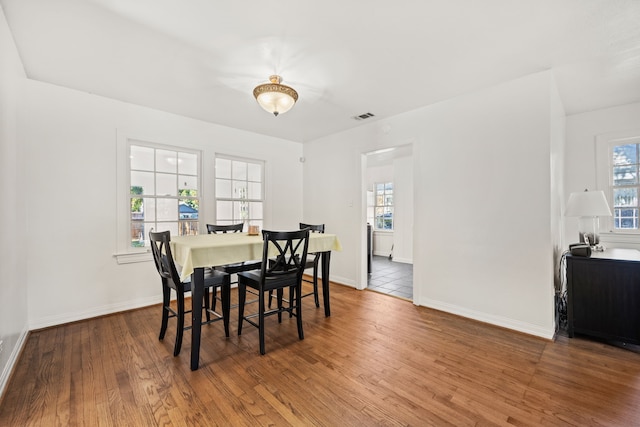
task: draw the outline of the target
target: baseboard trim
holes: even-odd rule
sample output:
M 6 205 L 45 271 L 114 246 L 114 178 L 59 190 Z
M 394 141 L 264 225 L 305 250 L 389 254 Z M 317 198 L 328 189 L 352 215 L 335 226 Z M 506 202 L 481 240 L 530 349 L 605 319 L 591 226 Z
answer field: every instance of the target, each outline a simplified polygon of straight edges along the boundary
M 93 308 L 89 310 L 45 317 L 33 320 L 28 324 L 31 331 L 78 321 L 134 309 L 156 304 L 160 304 L 162 300 L 161 296 L 152 296 L 154 297 L 143 298 L 132 301 L 128 301 L 115 304 L 111 304 Z
M 496 326 L 551 340 L 555 337 L 555 324 L 548 328 L 544 328 L 540 326 L 500 316 L 490 315 L 486 313 L 471 310 L 439 301 L 427 299 L 423 299 L 418 303 L 414 301 L 414 304 L 420 305 L 460 316 Z
M 25 329 L 21 333 L 17 342 L 13 349 L 11 354 L 4 368 L 0 377 L 0 402 L 2 402 L 6 388 L 19 358 L 22 353 L 23 349 L 26 344 L 27 338 L 29 334 L 29 330 Z

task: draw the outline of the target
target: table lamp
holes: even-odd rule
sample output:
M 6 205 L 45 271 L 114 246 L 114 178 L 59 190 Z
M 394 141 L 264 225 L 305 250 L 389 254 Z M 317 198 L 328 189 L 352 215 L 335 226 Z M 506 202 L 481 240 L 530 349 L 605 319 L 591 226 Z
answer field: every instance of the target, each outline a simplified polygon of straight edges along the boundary
M 612 214 L 603 191 L 590 191 L 586 190 L 583 192 L 577 192 L 571 193 L 566 206 L 565 212 L 565 216 L 579 217 L 579 242 L 588 244 L 593 247 L 600 244 L 599 231 L 599 217 L 604 216 L 611 216 Z

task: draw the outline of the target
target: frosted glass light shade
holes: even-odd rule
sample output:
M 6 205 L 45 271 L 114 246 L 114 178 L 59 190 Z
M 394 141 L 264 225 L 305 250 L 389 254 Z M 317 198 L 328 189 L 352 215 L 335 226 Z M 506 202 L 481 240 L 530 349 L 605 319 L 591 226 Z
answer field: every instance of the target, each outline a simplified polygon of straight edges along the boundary
M 253 94 L 259 104 L 264 110 L 277 116 L 290 110 L 296 102 L 298 98 L 298 94 L 293 88 L 281 84 L 281 77 L 273 74 L 270 78 L 270 83 L 261 84 L 254 89 Z

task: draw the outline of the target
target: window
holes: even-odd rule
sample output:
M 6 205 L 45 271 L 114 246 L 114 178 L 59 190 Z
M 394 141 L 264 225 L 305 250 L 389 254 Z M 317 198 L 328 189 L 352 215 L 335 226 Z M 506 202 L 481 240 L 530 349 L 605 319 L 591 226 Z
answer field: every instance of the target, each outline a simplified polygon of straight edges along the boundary
M 149 246 L 146 237 L 152 228 L 156 231 L 170 231 L 172 235 L 198 235 L 199 199 L 199 153 L 178 149 L 131 143 L 129 147 L 129 173 L 130 181 L 129 192 L 130 220 L 129 234 L 131 247 Z
M 640 138 L 615 142 L 610 145 L 611 149 L 610 156 L 610 176 L 612 185 L 611 192 L 611 198 L 613 201 L 613 226 L 614 230 L 638 230 L 639 226 L 638 221 L 639 214 L 638 197 L 638 192 L 640 188 L 639 174 L 640 166 Z
M 388 182 L 386 183 L 375 183 L 374 189 L 375 197 L 375 205 L 374 210 L 375 214 L 374 223 L 374 228 L 377 230 L 393 230 L 393 182 Z
M 264 162 L 217 155 L 215 162 L 216 223 L 221 224 L 231 224 L 243 222 L 247 224 L 256 225 L 263 229 L 263 213 L 264 193 L 263 176 Z

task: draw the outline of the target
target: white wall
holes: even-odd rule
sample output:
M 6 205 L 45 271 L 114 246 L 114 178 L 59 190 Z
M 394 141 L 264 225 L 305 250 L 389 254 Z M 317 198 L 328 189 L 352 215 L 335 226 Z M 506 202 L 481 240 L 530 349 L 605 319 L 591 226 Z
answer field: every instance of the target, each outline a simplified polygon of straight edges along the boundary
M 21 187 L 27 194 L 28 231 L 24 238 L 29 248 L 27 260 L 30 328 L 38 328 L 149 304 L 160 301 L 160 282 L 152 262 L 118 265 L 113 255 L 117 252 L 116 237 L 117 216 L 116 167 L 116 150 L 118 134 L 153 142 L 203 150 L 203 204 L 201 208 L 201 224 L 214 221 L 213 187 L 213 162 L 215 152 L 266 160 L 266 184 L 265 228 L 284 229 L 296 228 L 302 217 L 302 165 L 298 160 L 303 152 L 300 144 L 219 126 L 47 84 L 27 80 L 25 97 L 26 113 L 20 125 L 21 141 L 29 155 Z
M 567 198 L 570 193 L 586 189 L 597 189 L 597 185 L 595 148 L 597 137 L 627 131 L 640 134 L 640 102 L 621 106 L 568 116 L 566 120 L 566 132 L 567 144 L 565 166 L 565 193 Z M 564 221 L 564 239 L 565 247 L 578 239 L 578 218 L 566 217 Z M 603 243 L 609 247 L 634 247 L 640 249 L 640 236 L 626 239 L 624 243 L 620 242 L 613 243 L 603 237 Z
M 551 122 L 550 135 L 551 139 L 550 154 L 550 170 L 551 180 L 550 197 L 551 241 L 553 246 L 554 270 L 554 288 L 558 291 L 562 290 L 562 283 L 560 273 L 560 266 L 561 258 L 565 245 L 563 236 L 564 234 L 564 224 L 562 218 L 565 200 L 564 185 L 565 160 L 566 142 L 566 121 L 565 112 L 559 94 L 555 85 L 552 85 L 551 102 Z
M 349 201 L 359 199 L 360 154 L 385 147 L 413 142 L 415 198 L 414 300 L 417 304 L 429 306 L 540 336 L 550 337 L 554 334 L 553 311 L 553 269 L 551 157 L 551 107 L 555 85 L 551 72 L 544 72 L 387 119 L 382 120 L 305 144 L 304 187 L 304 210 L 320 218 L 340 236 L 344 251 L 332 259 L 332 278 L 357 286 L 367 278 L 361 275 L 362 231 L 359 226 L 363 213 Z
M 0 338 L 3 342 L 0 354 L 0 397 L 5 388 L 11 371 L 28 332 L 26 270 L 25 266 L 26 248 L 24 239 L 25 229 L 25 201 L 23 165 L 23 150 L 19 143 L 18 124 L 19 106 L 23 91 L 24 71 L 2 10 L 0 7 L 0 193 L 4 197 L 0 217 Z

